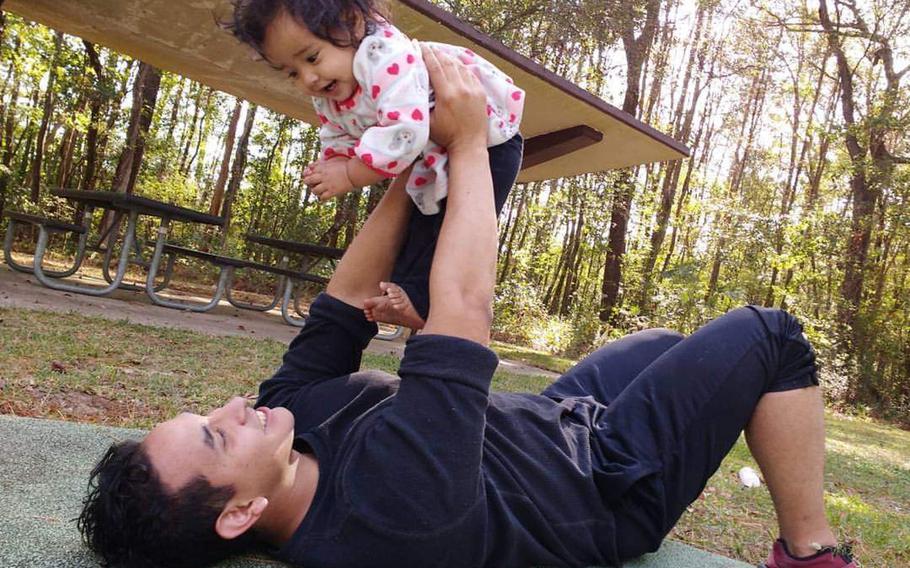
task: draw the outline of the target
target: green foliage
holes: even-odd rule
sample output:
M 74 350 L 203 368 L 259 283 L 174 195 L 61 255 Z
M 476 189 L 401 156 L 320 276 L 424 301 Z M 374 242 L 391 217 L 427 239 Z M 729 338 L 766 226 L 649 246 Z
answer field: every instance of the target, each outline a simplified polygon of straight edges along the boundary
M 548 319 L 546 312 L 537 290 L 528 283 L 516 280 L 511 280 L 497 286 L 493 308 L 494 317 L 493 326 L 494 333 L 498 339 L 509 342 L 529 343 L 533 336 L 532 329 L 540 322 Z

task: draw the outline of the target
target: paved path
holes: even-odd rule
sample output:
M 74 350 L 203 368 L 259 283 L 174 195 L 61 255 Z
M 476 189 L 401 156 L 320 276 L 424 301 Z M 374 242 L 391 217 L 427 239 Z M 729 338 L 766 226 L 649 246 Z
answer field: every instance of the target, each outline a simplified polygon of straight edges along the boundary
M 205 313 L 196 313 L 160 307 L 152 304 L 144 292 L 119 290 L 109 297 L 96 297 L 53 290 L 41 285 L 34 276 L 14 271 L 4 264 L 0 266 L 0 308 L 9 307 L 61 312 L 73 312 L 116 320 L 126 320 L 132 323 L 189 330 L 217 336 L 243 336 L 260 338 L 265 337 L 288 343 L 299 330 L 284 323 L 277 309 L 267 313 L 236 309 L 224 300 L 212 311 Z M 374 340 L 369 344 L 367 351 L 402 356 L 404 348 L 403 340 L 393 342 Z M 555 378 L 555 373 L 511 361 L 501 361 L 500 368 L 513 373 L 545 375 Z M 180 295 L 181 300 L 193 299 L 192 296 Z M 101 283 L 86 278 L 84 282 Z M 201 303 L 208 299 L 196 298 Z
M 0 415 L 0 490 L 4 503 L 4 519 L 0 526 L 0 565 L 4 568 L 97 568 L 98 564 L 82 546 L 73 519 L 77 517 L 89 472 L 106 447 L 114 441 L 143 436 L 142 431 L 39 419 L 23 418 Z M 659 552 L 625 564 L 626 568 L 749 568 L 746 564 L 704 552 L 679 543 L 667 541 Z M 278 568 L 286 565 L 261 557 L 250 557 L 222 564 L 218 568 Z

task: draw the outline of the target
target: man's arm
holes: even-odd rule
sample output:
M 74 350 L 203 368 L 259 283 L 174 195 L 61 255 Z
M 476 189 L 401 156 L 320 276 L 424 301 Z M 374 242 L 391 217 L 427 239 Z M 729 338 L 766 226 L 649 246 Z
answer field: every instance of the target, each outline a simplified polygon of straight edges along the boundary
M 496 247 L 496 225 L 491 177 L 486 148 L 485 97 L 473 74 L 452 60 L 425 50 L 424 56 L 437 96 L 433 139 L 446 146 L 450 152 L 448 202 L 430 276 L 431 309 L 424 333 L 409 340 L 399 371 L 401 381 L 393 402 L 372 414 L 361 436 L 352 437 L 350 449 L 351 460 L 341 482 L 354 515 L 385 529 L 415 535 L 441 532 L 464 520 L 482 498 L 481 468 L 489 385 L 498 362 L 496 354 L 479 344 L 488 342 Z
M 430 309 L 424 333 L 448 335 L 472 340 L 484 345 L 488 344 L 492 314 L 491 305 L 495 280 L 497 229 L 492 182 L 486 145 L 487 123 L 485 112 L 485 94 L 477 78 L 467 69 L 443 53 L 424 47 L 424 57 L 437 96 L 437 105 L 433 115 L 433 139 L 449 150 L 449 174 L 448 197 L 445 216 L 436 248 L 430 275 Z

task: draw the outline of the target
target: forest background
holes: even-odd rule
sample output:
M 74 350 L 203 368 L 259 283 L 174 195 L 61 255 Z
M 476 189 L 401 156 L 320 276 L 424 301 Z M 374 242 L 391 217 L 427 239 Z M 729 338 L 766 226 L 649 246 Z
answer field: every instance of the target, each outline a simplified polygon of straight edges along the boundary
M 910 424 L 910 87 L 910 0 L 627 0 L 510 0 L 437 0 L 441 6 L 519 52 L 688 145 L 693 153 L 685 160 L 515 186 L 501 218 L 495 326 L 499 338 L 575 358 L 612 338 L 645 327 L 663 326 L 687 331 L 734 307 L 748 303 L 786 308 L 800 318 L 818 351 L 829 403 L 839 408 Z M 213 236 L 178 227 L 176 238 L 194 246 L 265 260 L 242 239 L 246 232 L 344 247 L 384 192 L 382 185 L 321 204 L 300 181 L 303 167 L 318 155 L 318 135 L 313 127 L 82 40 L 6 14 L 0 27 L 0 207 L 72 215 L 47 189 L 61 187 L 131 192 L 228 217 L 227 232 Z

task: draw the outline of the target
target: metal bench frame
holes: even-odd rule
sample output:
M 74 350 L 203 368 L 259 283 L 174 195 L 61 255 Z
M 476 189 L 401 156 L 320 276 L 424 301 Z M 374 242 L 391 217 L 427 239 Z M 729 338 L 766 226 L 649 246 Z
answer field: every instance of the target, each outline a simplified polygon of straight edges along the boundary
M 83 225 L 78 225 L 30 214 L 13 211 L 5 211 L 4 216 L 8 217 L 8 224 L 4 242 L 4 260 L 14 270 L 25 273 L 34 274 L 36 261 L 40 266 L 37 248 L 33 258 L 32 267 L 15 261 L 12 255 L 12 249 L 15 239 L 17 225 L 24 225 L 37 226 L 39 230 L 39 244 L 41 239 L 40 232 L 54 232 L 78 234 L 77 250 L 71 267 L 63 270 L 54 270 L 41 268 L 40 271 L 44 276 L 57 279 L 68 277 L 78 271 L 84 259 L 88 232 L 87 227 L 91 219 L 91 211 L 86 211 L 83 215 Z M 43 260 L 43 251 L 40 259 Z
M 282 319 L 289 325 L 296 327 L 304 327 L 307 318 L 300 312 L 299 295 L 294 294 L 294 282 L 313 282 L 325 285 L 329 280 L 325 277 L 287 269 L 288 256 L 283 257 L 280 266 L 277 267 L 236 258 L 196 250 L 171 244 L 163 246 L 162 252 L 171 254 L 172 258 L 181 255 L 188 256 L 202 260 L 219 268 L 218 282 L 211 300 L 204 304 L 200 304 L 167 299 L 160 296 L 152 285 L 159 269 L 158 262 L 153 260 L 149 270 L 146 291 L 150 298 L 155 304 L 166 307 L 197 312 L 207 312 L 218 305 L 222 297 L 226 298 L 231 305 L 238 308 L 264 312 L 272 309 L 280 303 Z M 267 305 L 258 305 L 240 301 L 232 297 L 233 279 L 237 269 L 257 270 L 277 275 L 278 279 L 272 300 Z M 391 340 L 399 338 L 405 330 L 399 326 L 393 332 L 377 334 L 376 339 Z M 294 318 L 289 313 L 292 297 L 295 310 L 303 318 Z M 165 278 L 169 281 L 173 262 L 169 262 Z M 158 259 L 161 255 L 155 255 L 152 259 Z

